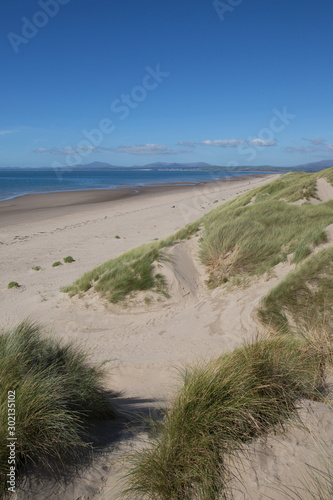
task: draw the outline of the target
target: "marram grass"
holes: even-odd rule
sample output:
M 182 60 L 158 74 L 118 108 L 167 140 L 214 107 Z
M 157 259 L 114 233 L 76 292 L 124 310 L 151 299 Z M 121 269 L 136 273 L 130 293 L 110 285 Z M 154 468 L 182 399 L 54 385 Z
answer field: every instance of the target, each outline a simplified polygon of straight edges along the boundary
M 170 410 L 165 412 L 165 418 L 160 430 L 145 449 L 131 456 L 131 467 L 127 476 L 128 488 L 125 493 L 126 498 L 161 500 L 214 500 L 228 497 L 229 461 L 231 455 L 237 452 L 246 440 L 260 436 L 274 429 L 279 430 L 286 420 L 297 417 L 297 402 L 299 398 L 321 399 L 320 392 L 323 382 L 323 367 L 327 363 L 326 352 L 316 348 L 304 337 L 275 336 L 248 344 L 213 361 L 188 368 L 183 373 L 183 385 L 174 399 Z
M 23 322 L 15 328 L 0 335 L 0 493 L 4 491 L 6 484 L 6 475 L 8 471 L 8 453 L 7 442 L 8 414 L 7 405 L 8 391 L 15 391 L 15 409 L 16 465 L 19 472 L 26 463 L 37 461 L 45 467 L 51 469 L 58 463 L 67 460 L 75 460 L 86 446 L 87 428 L 92 422 L 102 419 L 114 419 L 116 414 L 102 385 L 103 373 L 101 368 L 90 367 L 87 363 L 87 354 L 81 349 L 71 344 L 61 344 L 53 338 L 45 335 L 40 326 L 27 322 Z
M 310 256 L 294 270 L 288 274 L 285 278 L 262 299 L 258 313 L 259 317 L 262 322 L 275 328 L 282 332 L 298 329 L 305 329 L 310 330 L 317 327 L 321 322 L 325 322 L 326 327 L 332 329 L 333 325 L 333 247 L 330 246 Z
M 293 261 L 297 263 L 303 261 L 311 252 L 313 248 L 327 239 L 325 228 L 333 222 L 333 201 L 315 205 L 310 205 L 309 200 L 317 197 L 316 184 L 318 178 L 326 176 L 329 180 L 333 179 L 333 168 L 315 174 L 297 173 L 289 173 L 263 186 L 254 189 L 214 209 L 194 223 L 190 224 L 168 238 L 140 246 L 104 263 L 85 274 L 71 285 L 64 287 L 63 291 L 71 295 L 83 294 L 93 287 L 103 297 L 112 302 L 118 302 L 129 296 L 134 292 L 150 290 L 159 293 L 167 293 L 166 283 L 154 274 L 154 265 L 161 257 L 161 250 L 191 236 L 203 225 L 204 231 L 201 240 L 200 257 L 210 273 L 208 284 L 212 287 L 218 286 L 237 276 L 250 277 L 268 272 L 276 265 L 287 260 L 288 255 L 292 254 Z M 292 204 L 298 200 L 308 201 L 301 206 Z
M 133 292 L 140 291 L 151 290 L 160 293 L 167 294 L 165 281 L 159 273 L 154 274 L 154 263 L 160 259 L 160 251 L 165 247 L 170 246 L 181 240 L 188 238 L 199 230 L 200 221 L 188 225 L 173 235 L 162 240 L 156 241 L 140 246 L 102 264 L 91 271 L 87 272 L 80 278 L 71 285 L 63 288 L 62 291 L 67 292 L 71 296 L 87 291 L 93 287 L 103 297 L 113 303 L 121 301 Z

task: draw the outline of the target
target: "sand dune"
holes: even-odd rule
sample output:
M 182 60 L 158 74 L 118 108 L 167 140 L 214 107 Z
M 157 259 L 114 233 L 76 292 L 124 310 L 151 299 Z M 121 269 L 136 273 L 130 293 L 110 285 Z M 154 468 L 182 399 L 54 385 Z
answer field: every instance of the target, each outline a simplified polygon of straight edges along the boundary
M 42 218 L 40 211 L 37 222 L 29 219 L 28 212 L 18 220 L 7 225 L 4 217 L 1 229 L 1 270 L 2 282 L 0 293 L 3 306 L 0 311 L 1 325 L 6 328 L 29 316 L 36 321 L 46 324 L 58 337 L 78 342 L 90 349 L 92 362 L 97 364 L 107 359 L 107 386 L 123 392 L 119 404 L 133 416 L 139 409 L 146 411 L 165 402 L 179 382 L 176 367 L 199 359 L 212 357 L 233 349 L 245 340 L 251 340 L 261 328 L 254 312 L 262 297 L 291 270 L 289 263 L 279 264 L 270 275 L 255 280 L 245 288 L 207 290 L 205 285 L 206 273 L 198 258 L 200 234 L 165 250 L 165 256 L 157 270 L 166 277 L 171 298 L 154 297 L 148 306 L 140 296 L 125 306 L 105 304 L 93 292 L 80 299 L 76 297 L 71 299 L 59 291 L 61 286 L 71 283 L 85 272 L 106 260 L 143 243 L 170 235 L 188 222 L 194 221 L 206 211 L 248 190 L 272 180 L 275 176 L 257 177 L 228 182 L 216 182 L 193 188 L 164 191 L 99 203 L 75 204 L 75 210 L 69 214 L 45 210 Z M 108 443 L 112 454 L 101 457 L 77 479 L 69 484 L 38 483 L 35 479 L 28 489 L 26 484 L 18 494 L 21 500 L 52 498 L 56 500 L 87 499 L 114 499 L 122 487 L 117 483 L 123 471 L 122 458 L 129 448 L 141 446 L 139 438 L 130 437 L 124 429 L 119 429 Z M 255 464 L 260 481 L 248 463 L 247 482 L 248 492 L 236 498 L 263 498 L 266 478 L 276 475 L 274 471 L 278 467 L 279 477 L 292 482 L 297 465 L 289 463 L 284 466 L 284 444 L 273 445 L 276 441 L 272 437 L 272 443 L 254 443 L 253 447 L 272 447 L 274 453 Z M 304 456 L 312 447 L 310 440 L 297 437 L 286 442 L 296 455 Z M 314 425 L 324 439 L 328 434 L 332 440 L 331 426 L 333 419 L 330 415 L 325 426 L 320 423 Z M 52 263 L 63 258 L 71 254 L 76 262 L 52 268 Z M 13 280 L 18 281 L 22 287 L 8 291 L 6 285 Z M 322 188 L 321 197 L 327 195 L 327 188 L 321 183 Z M 41 265 L 41 271 L 32 271 L 34 265 Z

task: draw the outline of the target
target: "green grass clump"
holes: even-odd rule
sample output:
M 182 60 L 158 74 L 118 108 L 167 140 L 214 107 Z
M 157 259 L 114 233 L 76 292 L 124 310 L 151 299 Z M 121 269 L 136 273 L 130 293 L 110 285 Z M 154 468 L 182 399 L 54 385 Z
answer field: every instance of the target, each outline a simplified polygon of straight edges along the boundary
M 93 287 L 104 297 L 114 303 L 122 300 L 134 291 L 161 290 L 154 275 L 154 264 L 160 257 L 160 250 L 192 235 L 203 224 L 205 229 L 201 243 L 201 259 L 210 272 L 208 284 L 212 287 L 225 283 L 235 276 L 248 276 L 259 275 L 266 272 L 279 263 L 287 260 L 288 254 L 293 254 L 293 262 L 300 262 L 308 256 L 313 247 L 325 241 L 326 236 L 325 228 L 333 222 L 333 201 L 315 205 L 310 204 L 292 205 L 293 202 L 317 197 L 316 183 L 319 176 L 333 177 L 333 168 L 316 174 L 290 173 L 282 176 L 272 182 L 244 194 L 216 208 L 194 223 L 190 224 L 170 237 L 159 241 L 155 241 L 132 250 L 115 259 L 110 260 L 87 273 L 71 285 L 62 290 L 72 295 L 87 291 Z
M 31 269 L 37 271 L 41 270 L 41 267 L 39 266 L 35 266 Z
M 53 267 L 57 267 L 63 264 L 59 261 L 57 261 L 53 263 L 52 266 Z
M 291 173 L 287 174 L 268 184 L 244 194 L 210 212 L 204 219 L 204 232 L 201 244 L 201 258 L 211 274 L 208 283 L 212 287 L 220 285 L 232 276 L 243 274 L 248 275 L 259 275 L 268 271 L 277 264 L 286 260 L 288 254 L 293 254 L 293 262 L 300 262 L 309 255 L 313 247 L 327 240 L 325 228 L 333 222 L 333 200 L 319 205 L 306 204 L 298 206 L 291 203 L 299 200 L 317 196 L 316 191 L 316 184 L 319 174 Z M 333 174 L 333 169 L 329 169 L 319 173 L 328 177 Z
M 71 285 L 61 289 L 72 296 L 81 292 L 86 292 L 92 287 L 110 302 L 115 303 L 120 301 L 133 292 L 150 290 L 160 293 L 166 294 L 166 284 L 164 278 L 159 273 L 154 276 L 154 263 L 160 259 L 160 251 L 164 248 L 189 237 L 199 230 L 200 221 L 189 225 L 170 237 L 143 245 L 127 252 L 119 257 L 110 260 L 97 267 L 91 271 L 86 273 Z
M 70 263 L 75 262 L 75 261 L 72 256 L 68 256 L 63 259 L 65 263 Z
M 282 176 L 270 183 L 257 189 L 258 194 L 269 194 L 273 199 L 280 200 L 284 200 L 288 202 L 295 202 L 301 199 L 309 200 L 311 198 L 317 198 L 316 183 L 318 177 L 318 173 L 311 174 L 300 172 L 293 172 Z
M 18 288 L 20 286 L 17 282 L 13 281 L 11 282 L 7 285 L 8 290 L 9 289 L 14 288 Z
M 261 202 L 241 206 L 237 203 L 222 207 L 217 213 L 210 213 L 205 222 L 205 231 L 201 245 L 201 258 L 211 272 L 209 283 L 212 287 L 222 283 L 224 278 L 240 274 L 259 275 L 269 270 L 280 262 L 286 261 L 288 254 L 294 254 L 294 261 L 298 262 L 310 253 L 310 246 L 318 244 L 324 239 L 324 228 L 333 222 L 333 201 L 317 205 L 296 206 L 282 201 L 268 199 Z
M 136 453 L 132 458 L 132 466 L 128 474 L 129 487 L 127 491 L 129 497 L 165 500 L 182 500 L 227 498 L 226 494 L 229 476 L 228 467 L 230 456 L 238 451 L 244 442 L 274 429 L 279 430 L 286 419 L 295 417 L 298 398 L 319 399 L 323 380 L 323 368 L 327 361 L 327 352 L 321 350 L 305 338 L 286 336 L 274 336 L 242 347 L 211 362 L 186 369 L 183 376 L 185 382 L 172 403 L 170 411 L 166 412 L 164 422 L 157 428 L 156 435 L 145 449 Z
M 88 425 L 100 419 L 111 419 L 116 415 L 102 386 L 103 372 L 101 368 L 90 367 L 87 363 L 87 355 L 83 350 L 71 344 L 62 345 L 52 337 L 45 336 L 39 326 L 24 321 L 13 330 L 2 333 L 0 338 L 0 492 L 4 489 L 8 467 L 7 429 L 8 425 L 7 397 L 9 391 L 15 391 L 15 406 L 16 465 L 19 473 L 23 466 L 32 461 L 52 470 L 56 464 L 69 459 L 74 461 L 87 446 L 85 439 Z
M 310 328 L 314 327 L 324 319 L 329 328 L 333 327 L 333 247 L 328 247 L 310 256 L 300 265 L 295 270 L 290 273 L 262 300 L 260 308 L 258 312 L 261 321 L 274 327 L 280 331 L 284 332 L 297 328 Z

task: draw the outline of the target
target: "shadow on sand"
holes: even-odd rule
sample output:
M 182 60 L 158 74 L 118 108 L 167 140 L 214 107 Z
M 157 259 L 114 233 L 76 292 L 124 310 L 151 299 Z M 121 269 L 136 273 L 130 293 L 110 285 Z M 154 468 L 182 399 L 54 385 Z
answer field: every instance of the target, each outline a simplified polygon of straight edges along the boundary
M 149 422 L 153 421 L 157 423 L 162 421 L 164 413 L 165 402 L 152 399 L 128 398 L 110 393 L 110 398 L 118 414 L 116 420 L 100 421 L 88 428 L 89 437 L 84 440 L 87 446 L 79 453 L 74 462 L 63 457 L 59 460 L 55 460 L 52 464 L 52 470 L 46 468 L 37 460 L 33 463 L 28 464 L 25 469 L 21 471 L 17 493 L 17 497 L 21 500 L 65 500 L 95 498 L 98 494 L 115 464 L 118 465 L 124 457 L 120 450 L 124 448 L 124 444 L 128 443 L 141 433 L 149 433 L 150 429 Z

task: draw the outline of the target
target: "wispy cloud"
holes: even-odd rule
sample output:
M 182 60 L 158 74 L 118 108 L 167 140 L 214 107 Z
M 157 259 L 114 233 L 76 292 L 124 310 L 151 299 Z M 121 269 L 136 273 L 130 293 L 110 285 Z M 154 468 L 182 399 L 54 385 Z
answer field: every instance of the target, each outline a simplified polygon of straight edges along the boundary
M 237 146 L 245 144 L 245 140 L 229 139 L 224 139 L 222 140 L 205 140 L 200 143 L 202 145 L 209 146 L 213 146 L 226 148 L 230 148 L 237 147 Z
M 177 143 L 178 146 L 194 147 L 196 146 L 196 142 L 188 141 L 182 141 Z
M 303 137 L 303 140 L 310 144 L 307 147 L 303 146 L 298 146 L 288 147 L 284 150 L 289 153 L 308 153 L 306 154 L 315 153 L 333 153 L 333 143 L 327 143 L 326 139 L 320 138 L 312 138 L 308 139 Z
M 247 144 L 251 146 L 260 147 L 267 147 L 274 146 L 277 144 L 276 140 L 265 140 L 258 138 L 255 139 L 246 141 Z
M 128 146 L 123 145 L 108 148 L 82 145 L 76 148 L 69 146 L 60 149 L 55 147 L 49 148 L 39 148 L 32 151 L 38 154 L 43 153 L 47 153 L 55 155 L 67 155 L 78 154 L 85 155 L 89 152 L 113 152 L 141 156 L 146 156 L 170 154 L 179 154 L 190 153 L 190 150 L 171 149 L 164 145 L 156 144 L 140 144 L 136 145 Z
M 285 148 L 285 151 L 289 153 L 295 153 L 293 152 L 304 153 L 308 153 L 309 151 L 308 149 L 302 146 L 299 146 L 295 147 L 289 147 Z
M 189 153 L 192 151 L 186 150 L 179 150 L 171 149 L 164 145 L 154 144 L 144 144 L 146 145 L 138 144 L 140 145 L 126 146 L 122 145 L 115 148 L 110 148 L 107 150 L 113 151 L 119 153 L 141 156 L 152 155 L 174 154 L 185 153 Z
M 176 149 L 170 148 L 163 144 L 146 144 L 124 145 L 120 145 L 116 147 L 110 147 L 106 148 L 101 146 L 85 145 L 80 145 L 76 147 L 68 146 L 60 148 L 55 147 L 47 148 L 39 148 L 31 151 L 38 154 L 48 153 L 54 155 L 78 155 L 85 156 L 89 153 L 111 152 L 140 156 L 168 155 L 183 154 L 187 154 L 192 152 L 193 148 L 197 145 L 209 146 L 225 148 L 235 148 L 246 144 L 253 147 L 262 147 L 275 146 L 276 140 L 265 140 L 257 138 L 247 140 L 241 139 L 233 139 L 205 140 L 198 143 L 191 141 L 181 141 L 176 144 L 179 146 L 185 147 L 188 149 Z
M 16 130 L 4 129 L 5 130 L 0 130 L 0 136 L 2 136 L 10 134 L 16 132 Z
M 232 139 L 210 140 L 204 140 L 199 144 L 207 146 L 212 146 L 226 148 L 234 148 L 245 144 L 256 147 L 265 147 L 277 145 L 275 140 L 265 140 L 258 138 L 249 140 L 239 139 Z
M 100 148 L 97 148 L 93 146 L 80 146 L 76 148 L 74 148 L 70 146 L 66 146 L 66 147 L 60 149 L 55 147 L 49 148 L 39 148 L 32 151 L 34 153 L 47 153 L 55 155 L 64 155 L 79 154 L 86 151 L 91 151 L 98 152 Z
M 302 139 L 311 143 L 311 144 L 316 146 L 319 145 L 324 145 L 326 141 L 325 139 L 321 138 L 313 138 L 307 139 L 309 138 L 304 138 Z

